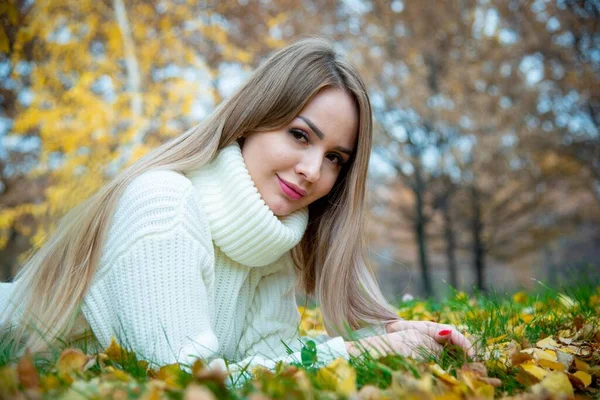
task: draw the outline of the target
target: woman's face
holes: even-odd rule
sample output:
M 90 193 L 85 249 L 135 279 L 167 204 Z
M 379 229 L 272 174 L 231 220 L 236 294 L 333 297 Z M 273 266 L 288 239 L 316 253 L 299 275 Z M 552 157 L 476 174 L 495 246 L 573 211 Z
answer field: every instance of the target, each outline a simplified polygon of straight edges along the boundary
M 252 133 L 244 139 L 242 154 L 249 173 L 262 198 L 275 215 L 284 216 L 310 204 L 329 193 L 345 163 L 347 163 L 355 149 L 358 127 L 358 117 L 356 107 L 352 98 L 339 88 L 327 88 L 318 93 L 289 125 L 277 130 Z

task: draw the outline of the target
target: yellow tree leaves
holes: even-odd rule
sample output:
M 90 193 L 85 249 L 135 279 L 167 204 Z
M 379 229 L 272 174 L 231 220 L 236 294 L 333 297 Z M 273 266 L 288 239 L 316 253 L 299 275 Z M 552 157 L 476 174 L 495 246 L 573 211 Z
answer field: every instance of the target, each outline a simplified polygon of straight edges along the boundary
M 196 100 L 203 98 L 201 114 L 208 115 L 220 94 L 214 92 L 220 62 L 227 62 L 245 65 L 253 60 L 253 54 L 232 42 L 225 20 L 197 3 L 159 5 L 141 2 L 126 2 L 125 9 L 131 28 L 134 51 L 125 55 L 124 35 L 111 2 L 55 0 L 35 2 L 18 32 L 10 55 L 13 66 L 24 60 L 30 60 L 31 72 L 25 75 L 13 72 L 13 79 L 20 80 L 31 93 L 31 103 L 20 106 L 13 121 L 11 135 L 36 136 L 40 139 L 37 166 L 29 173 L 29 177 L 47 176 L 49 184 L 42 206 L 46 213 L 28 214 L 26 209 L 15 207 L 0 209 L 0 250 L 5 246 L 12 230 L 21 219 L 30 216 L 38 223 L 18 232 L 29 236 L 36 247 L 41 245 L 59 218 L 113 177 L 116 172 L 137 159 L 166 138 L 182 133 L 199 119 Z M 12 3 L 1 3 L 0 16 L 12 12 Z M 204 70 L 210 79 L 201 78 Z M 31 54 L 23 54 L 26 48 L 31 49 Z M 129 85 L 133 81 L 140 83 L 135 87 Z M 127 65 L 138 65 L 137 69 Z

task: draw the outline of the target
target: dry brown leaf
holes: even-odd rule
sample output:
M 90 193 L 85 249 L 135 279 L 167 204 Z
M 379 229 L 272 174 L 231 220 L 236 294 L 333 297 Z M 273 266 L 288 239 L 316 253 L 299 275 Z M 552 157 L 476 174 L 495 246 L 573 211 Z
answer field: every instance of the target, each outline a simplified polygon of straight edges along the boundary
M 72 383 L 73 379 L 70 374 L 76 373 L 80 373 L 84 371 L 84 367 L 88 364 L 89 358 L 79 349 L 68 348 L 63 351 L 57 361 L 56 366 L 58 374 L 61 378 L 69 383 Z
M 28 389 L 39 389 L 39 376 L 33 362 L 33 359 L 29 350 L 27 350 L 25 355 L 21 358 L 16 367 L 16 372 L 20 383 L 23 388 Z
M 192 375 L 198 383 L 209 382 L 213 382 L 220 386 L 224 386 L 228 375 L 226 371 L 219 368 L 208 368 L 201 359 L 197 359 L 194 363 L 192 367 Z

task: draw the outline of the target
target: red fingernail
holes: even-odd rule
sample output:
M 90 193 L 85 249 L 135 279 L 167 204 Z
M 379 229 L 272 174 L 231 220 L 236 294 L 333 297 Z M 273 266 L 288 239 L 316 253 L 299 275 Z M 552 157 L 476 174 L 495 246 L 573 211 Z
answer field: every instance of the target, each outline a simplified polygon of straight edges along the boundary
M 443 330 L 439 332 L 440 337 L 441 336 L 445 336 L 448 335 L 453 331 L 449 330 Z

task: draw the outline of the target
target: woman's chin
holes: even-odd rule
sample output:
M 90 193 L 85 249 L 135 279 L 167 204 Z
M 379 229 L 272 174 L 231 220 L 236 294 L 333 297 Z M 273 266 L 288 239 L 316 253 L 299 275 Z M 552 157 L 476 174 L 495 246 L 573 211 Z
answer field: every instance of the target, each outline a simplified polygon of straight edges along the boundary
M 292 207 L 290 207 L 290 203 L 285 200 L 279 200 L 279 199 L 273 202 L 266 203 L 273 213 L 275 215 L 278 217 L 283 217 L 292 213 L 292 212 L 296 210 Z

